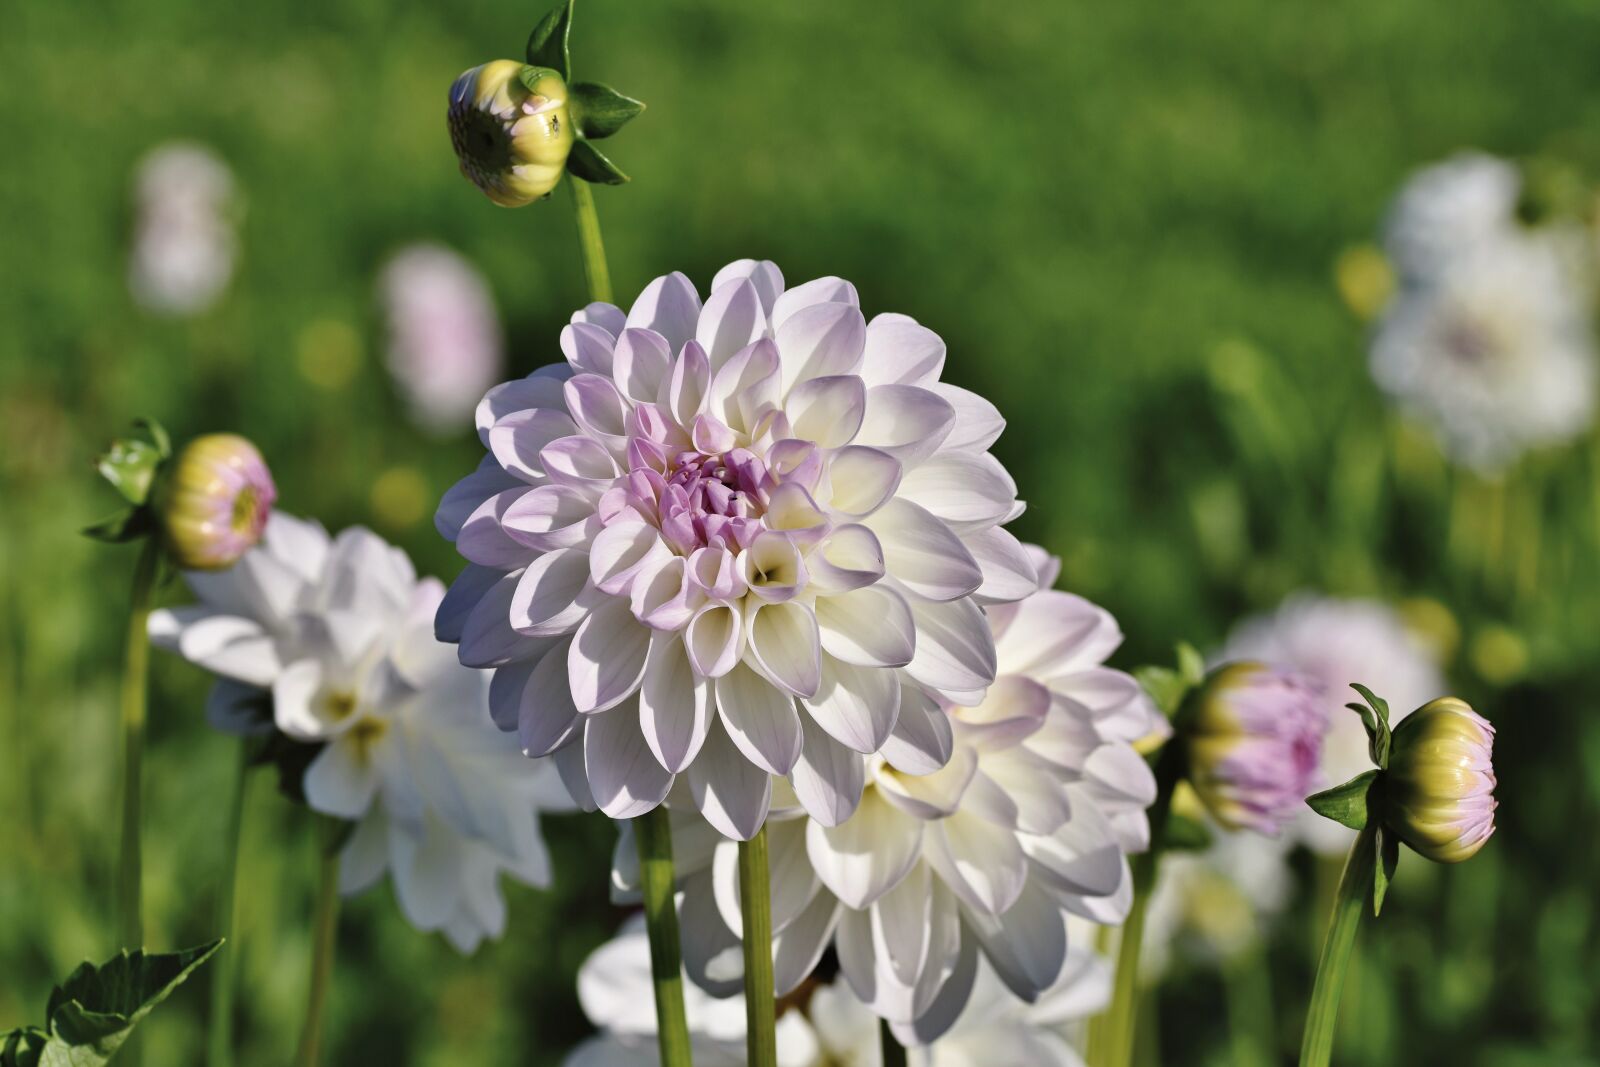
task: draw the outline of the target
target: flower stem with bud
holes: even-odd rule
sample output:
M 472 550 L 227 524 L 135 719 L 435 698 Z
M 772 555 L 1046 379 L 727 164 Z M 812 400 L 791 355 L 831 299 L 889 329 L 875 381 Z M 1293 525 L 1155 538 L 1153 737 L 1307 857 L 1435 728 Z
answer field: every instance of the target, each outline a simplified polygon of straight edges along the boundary
M 1304 1034 L 1300 1060 L 1301 1067 L 1328 1067 L 1335 1035 L 1339 1002 L 1360 918 L 1373 892 L 1376 822 L 1372 822 L 1361 831 L 1349 855 L 1340 882 L 1318 966 Z
M 774 975 L 771 950 L 772 938 L 770 875 L 766 826 L 753 837 L 739 844 L 738 855 L 747 1028 L 747 1067 L 775 1067 L 776 1057 Z
M 674 902 L 674 880 L 670 822 L 666 807 L 658 807 L 632 820 L 638 854 L 647 934 L 650 947 L 660 1067 L 688 1067 L 691 1063 L 691 1046 L 685 1011 L 679 932 Z
M 295 1059 L 296 1067 L 317 1067 L 321 1059 L 323 1025 L 328 989 L 331 983 L 337 937 L 339 854 L 346 827 L 342 821 L 326 816 L 318 816 L 318 880 L 313 922 L 313 941 L 307 1010 Z

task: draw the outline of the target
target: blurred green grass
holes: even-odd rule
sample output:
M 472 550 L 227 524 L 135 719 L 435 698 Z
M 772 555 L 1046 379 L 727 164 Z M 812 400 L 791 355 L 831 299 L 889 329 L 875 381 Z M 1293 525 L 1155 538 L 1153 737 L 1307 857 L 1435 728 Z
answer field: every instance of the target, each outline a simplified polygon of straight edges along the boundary
M 950 377 L 993 398 L 1012 423 L 997 448 L 1032 505 L 1017 529 L 1065 557 L 1063 584 L 1110 606 L 1130 636 L 1122 666 L 1164 656 L 1178 637 L 1213 645 L 1237 616 L 1301 587 L 1437 599 L 1452 608 L 1467 640 L 1452 676 L 1500 725 L 1503 830 L 1481 860 L 1461 870 L 1415 872 L 1367 942 L 1347 1063 L 1588 1064 L 1596 1053 L 1595 809 L 1600 802 L 1600 657 L 1599 448 L 1530 463 L 1517 483 L 1544 517 L 1541 566 L 1530 578 L 1483 534 L 1449 541 L 1448 496 L 1472 493 L 1387 423 L 1364 373 L 1364 326 L 1339 303 L 1330 272 L 1339 250 L 1368 237 L 1406 170 L 1464 146 L 1562 157 L 1600 171 L 1600 4 L 1368 0 L 1318 8 L 1257 0 L 1099 5 L 626 3 L 580 0 L 574 66 L 650 102 L 612 151 L 635 183 L 597 194 L 619 294 L 675 268 L 704 285 L 719 264 L 747 254 L 777 259 L 791 282 L 829 272 L 854 279 L 869 310 L 912 313 L 948 339 Z M 136 414 L 157 416 L 178 436 L 227 427 L 253 436 L 272 459 L 286 508 L 337 526 L 369 522 L 442 576 L 457 564 L 426 518 L 374 507 L 373 483 L 386 469 L 415 469 L 435 497 L 478 459 L 470 433 L 440 442 L 411 431 L 382 368 L 371 283 L 385 255 L 410 239 L 444 240 L 485 269 L 504 313 L 517 373 L 558 358 L 557 328 L 583 299 L 572 226 L 562 200 L 514 213 L 493 208 L 458 177 L 443 126 L 445 88 L 460 69 L 519 50 L 539 6 L 346 0 L 277 5 L 19 0 L 0 34 L 0 554 L 4 596 L 0 627 L 0 1026 L 31 1017 L 53 978 L 108 951 L 114 804 L 113 672 L 131 558 L 74 533 L 111 506 L 90 473 L 91 457 Z M 575 966 L 618 920 L 601 896 L 611 831 L 598 819 L 550 819 L 559 882 L 550 894 L 513 889 L 510 934 L 469 960 L 403 925 L 384 887 L 349 903 L 331 1022 L 334 1063 L 552 1063 L 585 1029 L 570 987 Z M 227 299 L 196 320 L 158 320 L 131 304 L 125 282 L 131 169 L 145 149 L 174 136 L 211 143 L 235 170 L 247 200 L 240 269 Z M 151 942 L 167 948 L 208 938 L 231 744 L 202 728 L 198 672 L 157 657 L 150 776 L 147 892 Z M 301 1009 L 311 844 L 307 821 L 257 779 L 244 870 L 242 1063 L 285 1062 Z M 1217 977 L 1197 970 L 1163 989 L 1163 1064 L 1227 1062 Z M 1286 1049 L 1293 1047 L 1318 917 L 1311 871 L 1272 958 Z M 205 998 L 197 981 L 149 1023 L 149 1063 L 198 1063 Z M 1525 668 L 1505 672 L 1480 637 L 1500 627 L 1529 649 Z M 339 388 L 318 387 L 302 367 L 355 354 L 354 375 Z

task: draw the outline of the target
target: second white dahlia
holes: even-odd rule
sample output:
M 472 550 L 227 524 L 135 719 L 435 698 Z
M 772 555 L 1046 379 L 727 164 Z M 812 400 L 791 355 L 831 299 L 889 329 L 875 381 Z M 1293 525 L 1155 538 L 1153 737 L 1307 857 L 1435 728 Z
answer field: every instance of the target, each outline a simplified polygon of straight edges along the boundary
M 774 264 L 744 259 L 718 272 L 705 301 L 682 273 L 655 279 L 628 310 L 594 303 L 576 314 L 560 336 L 565 361 L 490 390 L 477 414 L 488 457 L 441 502 L 436 524 L 469 562 L 441 608 L 436 627 L 467 665 L 496 668 L 492 708 L 502 728 L 518 730 L 528 756 L 553 754 L 611 818 L 633 818 L 660 805 L 676 782 L 720 832 L 747 839 L 770 810 L 773 775 L 788 778 L 808 808 L 848 812 L 860 797 L 859 756 L 879 751 L 903 722 L 918 730 L 939 703 L 976 705 L 996 674 L 995 645 L 980 605 L 1015 599 L 1033 588 L 1033 568 L 1017 541 L 998 527 L 1020 511 L 1013 482 L 987 449 L 1004 424 L 990 403 L 939 380 L 946 348 L 934 333 L 901 314 L 864 318 L 853 285 L 828 277 L 788 289 Z

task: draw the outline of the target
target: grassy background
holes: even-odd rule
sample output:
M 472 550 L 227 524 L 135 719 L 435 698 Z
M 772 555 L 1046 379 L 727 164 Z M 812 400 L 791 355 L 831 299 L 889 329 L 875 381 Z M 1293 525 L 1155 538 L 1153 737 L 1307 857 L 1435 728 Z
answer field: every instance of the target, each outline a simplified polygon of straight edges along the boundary
M 1340 250 L 1367 239 L 1405 172 L 1463 146 L 1600 164 L 1600 6 L 1590 0 L 1282 4 L 1264 0 L 1114 4 L 630 3 L 582 0 L 574 37 L 576 69 L 650 102 L 611 153 L 636 182 L 597 193 L 619 294 L 673 268 L 705 284 L 718 264 L 747 254 L 777 259 L 791 282 L 830 272 L 854 279 L 868 309 L 910 312 L 950 342 L 949 377 L 991 396 L 1012 422 L 997 448 L 1033 505 L 1017 528 L 1065 557 L 1064 584 L 1110 606 L 1130 636 L 1122 666 L 1164 656 L 1176 638 L 1213 646 L 1237 617 L 1301 588 L 1427 600 L 1453 649 L 1452 681 L 1500 727 L 1503 829 L 1483 857 L 1458 871 L 1410 863 L 1358 972 L 1343 1063 L 1597 1063 L 1596 803 L 1599 796 L 1600 447 L 1527 462 L 1509 481 L 1505 525 L 1492 520 L 1495 489 L 1450 475 L 1426 441 L 1389 422 L 1364 373 L 1364 325 L 1340 303 L 1331 272 Z M 113 683 L 131 551 L 91 545 L 74 531 L 111 507 L 89 461 L 136 414 L 156 415 L 178 436 L 227 427 L 251 435 L 272 459 L 286 509 L 338 526 L 367 522 L 411 551 L 424 571 L 449 575 L 457 564 L 430 524 L 431 500 L 478 459 L 471 434 L 436 440 L 410 430 L 382 367 L 371 283 L 385 255 L 411 239 L 441 239 L 473 258 L 493 281 L 518 373 L 558 358 L 557 328 L 584 297 L 564 200 L 513 213 L 493 208 L 459 179 L 443 128 L 444 91 L 458 70 L 519 49 L 538 6 L 364 0 L 216 6 L 188 0 L 21 0 L 6 7 L 0 63 L 0 896 L 0 1027 L 36 1019 L 52 978 L 108 951 L 116 786 Z M 600 898 L 611 830 L 598 817 L 550 820 L 559 881 L 549 894 L 513 888 L 511 933 L 470 960 L 404 926 L 384 886 L 348 904 L 332 1011 L 332 1064 L 553 1063 L 586 1029 L 571 992 L 574 968 L 619 918 Z M 131 168 L 145 149 L 174 136 L 210 142 L 234 167 L 247 199 L 239 274 L 225 301 L 193 321 L 157 320 L 132 305 L 125 286 Z M 172 947 L 208 938 L 232 745 L 201 726 L 199 672 L 164 656 L 155 661 L 146 890 L 150 943 Z M 301 1010 L 312 845 L 305 816 L 277 801 L 265 776 L 256 781 L 244 872 L 242 1063 L 285 1063 Z M 1163 1064 L 1231 1063 L 1218 976 L 1198 966 L 1161 991 Z M 1318 871 L 1302 856 L 1303 889 L 1270 958 L 1285 1049 L 1294 1047 L 1316 931 Z M 149 1063 L 199 1063 L 205 983 L 194 982 L 148 1024 Z

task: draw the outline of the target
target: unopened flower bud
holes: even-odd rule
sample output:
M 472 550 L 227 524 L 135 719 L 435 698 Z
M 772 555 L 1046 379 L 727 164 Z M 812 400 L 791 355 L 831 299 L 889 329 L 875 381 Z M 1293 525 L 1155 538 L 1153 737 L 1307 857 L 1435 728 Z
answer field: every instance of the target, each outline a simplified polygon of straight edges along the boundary
M 463 72 L 451 86 L 448 119 L 451 138 L 463 174 L 500 206 L 520 207 L 548 194 L 560 178 L 575 138 L 568 107 L 568 90 L 561 76 L 554 70 L 529 66 L 513 60 L 496 60 Z
M 277 493 L 268 468 L 257 448 L 248 440 L 235 434 L 209 434 L 194 439 L 175 457 L 160 490 L 158 510 L 166 547 L 177 564 L 185 569 L 212 570 L 228 568 L 260 540 Z
M 1494 727 L 1458 698 L 1448 697 L 1431 701 L 1401 721 L 1393 730 L 1390 760 L 1386 776 L 1386 822 L 1399 837 L 1419 853 L 1437 862 L 1459 862 L 1474 856 L 1493 832 L 1497 801 L 1492 794 L 1497 781 L 1492 766 Z
M 1195 698 L 1194 713 L 1188 729 L 1189 781 L 1213 817 L 1225 827 L 1274 834 L 1296 814 L 1317 784 L 1323 738 L 1329 724 L 1319 684 L 1303 675 L 1255 662 L 1230 663 L 1212 672 Z

